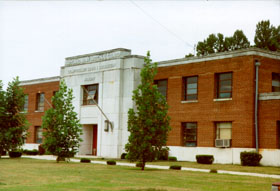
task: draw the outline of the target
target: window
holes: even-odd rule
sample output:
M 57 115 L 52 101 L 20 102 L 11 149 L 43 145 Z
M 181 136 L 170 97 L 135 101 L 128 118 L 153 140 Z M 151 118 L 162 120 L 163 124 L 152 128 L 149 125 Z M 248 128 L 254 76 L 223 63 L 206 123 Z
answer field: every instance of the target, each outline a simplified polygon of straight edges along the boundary
M 182 123 L 183 133 L 182 132 L 183 136 L 183 145 L 189 147 L 196 147 L 197 145 L 197 123 L 193 122 L 188 122 L 186 123 Z
M 98 84 L 93 84 L 95 85 L 89 85 L 83 86 L 83 105 L 93 105 L 97 103 L 98 103 Z
M 280 92 L 280 74 L 276 73 L 272 73 L 272 92 Z
M 42 143 L 43 135 L 43 131 L 42 127 L 38 126 L 35 126 L 35 142 L 38 143 Z
M 217 84 L 216 82 L 217 92 L 217 98 L 231 98 L 232 96 L 232 72 L 228 72 L 230 73 L 224 73 L 218 74 L 217 73 L 216 78 Z
M 44 99 L 44 93 L 37 93 L 36 100 L 36 110 L 39 111 L 44 111 L 44 101 L 45 97 Z
M 216 125 L 216 139 L 232 139 L 232 123 L 230 122 L 217 122 Z
M 25 95 L 24 99 L 24 103 L 22 111 L 23 111 L 27 112 L 28 110 L 28 97 L 30 96 L 26 95 Z
M 155 82 L 154 82 L 157 86 L 160 93 L 166 98 L 167 98 L 167 80 L 165 79 L 163 80 L 155 80 Z
M 187 77 L 183 78 L 183 100 L 197 100 L 198 95 L 197 94 L 198 78 L 197 76 L 192 76 L 194 77 Z

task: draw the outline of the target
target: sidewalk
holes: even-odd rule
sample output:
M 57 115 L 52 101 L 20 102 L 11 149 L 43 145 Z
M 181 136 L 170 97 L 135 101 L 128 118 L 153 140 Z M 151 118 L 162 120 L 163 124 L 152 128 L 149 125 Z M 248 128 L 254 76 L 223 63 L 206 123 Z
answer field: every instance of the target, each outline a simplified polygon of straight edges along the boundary
M 240 175 L 243 176 L 251 176 L 267 178 L 271 178 L 280 179 L 280 175 L 265 174 L 257 173 L 240 172 L 232 171 L 221 170 L 217 170 L 217 173 L 222 174 Z M 22 156 L 22 158 L 28 158 L 46 160 L 56 160 L 56 156 L 50 155 L 38 155 L 34 156 Z M 208 169 L 202 169 L 192 168 L 182 167 L 181 170 L 188 171 L 201 172 L 205 172 L 209 173 L 211 171 Z M 169 168 L 169 166 L 151 165 L 147 165 L 144 167 L 149 168 L 160 169 L 164 170 L 168 170 Z M 118 163 L 117 161 L 117 165 L 122 166 L 136 167 L 134 163 Z M 102 164 L 106 165 L 107 164 L 106 161 L 91 161 L 91 163 L 96 164 Z M 70 159 L 71 162 L 80 162 L 80 160 L 78 159 Z

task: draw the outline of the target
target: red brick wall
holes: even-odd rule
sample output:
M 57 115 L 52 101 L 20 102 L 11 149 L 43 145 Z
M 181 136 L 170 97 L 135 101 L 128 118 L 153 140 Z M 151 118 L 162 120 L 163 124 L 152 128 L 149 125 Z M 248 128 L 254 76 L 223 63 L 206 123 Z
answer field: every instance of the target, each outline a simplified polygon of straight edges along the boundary
M 277 121 L 280 121 L 280 100 L 264 100 L 259 102 L 259 114 L 258 112 L 259 119 L 259 147 L 262 148 L 273 148 L 271 149 L 279 148 L 278 144 L 279 135 L 277 135 Z M 259 93 L 268 93 L 272 91 L 272 72 L 280 73 L 280 62 L 279 60 L 257 57 L 261 63 L 259 70 Z
M 214 146 L 215 134 L 215 126 L 214 122 L 232 121 L 232 147 L 255 147 L 254 124 L 254 111 L 255 73 L 254 60 L 258 57 L 250 56 L 243 56 L 224 59 L 195 63 L 164 67 L 159 67 L 157 76 L 154 79 L 168 79 L 168 96 L 169 114 L 171 118 L 170 124 L 172 129 L 169 135 L 168 145 L 173 146 L 182 146 L 181 122 L 197 122 L 197 146 L 202 147 L 210 147 Z M 224 72 L 233 72 L 233 91 L 232 100 L 228 101 L 222 101 L 218 102 L 213 100 L 215 97 L 215 73 L 221 73 Z M 182 89 L 182 77 L 187 76 L 198 75 L 198 103 L 181 103 Z M 271 81 L 267 83 L 267 77 L 262 74 L 259 77 L 264 80 L 260 85 L 260 91 L 271 91 Z M 265 61 L 271 64 L 271 59 L 259 58 L 261 62 Z M 266 71 L 259 72 L 266 74 Z M 272 68 L 277 68 L 274 64 Z M 272 61 L 277 62 L 279 66 L 279 61 Z M 265 64 L 263 68 L 267 67 Z
M 38 84 L 22 86 L 25 94 L 28 94 L 28 104 L 27 119 L 30 125 L 30 127 L 28 131 L 29 135 L 26 141 L 26 143 L 35 143 L 35 126 L 41 126 L 42 124 L 42 119 L 41 119 L 44 114 L 44 112 L 36 112 L 36 97 L 37 93 L 43 93 L 45 94 L 45 98 L 50 104 L 51 102 L 51 97 L 53 96 L 53 92 L 59 90 L 59 81 L 55 81 L 57 82 L 51 82 Z M 49 104 L 45 101 L 44 105 L 44 109 L 45 111 L 50 108 Z

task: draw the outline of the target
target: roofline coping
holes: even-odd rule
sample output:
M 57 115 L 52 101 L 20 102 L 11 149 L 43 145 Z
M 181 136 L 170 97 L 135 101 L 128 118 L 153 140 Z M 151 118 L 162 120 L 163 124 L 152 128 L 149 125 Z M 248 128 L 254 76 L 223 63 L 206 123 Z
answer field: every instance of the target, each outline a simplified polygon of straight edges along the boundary
M 235 57 L 244 56 L 254 55 L 266 57 L 280 60 L 280 52 L 271 51 L 258 48 L 254 47 L 249 47 L 251 48 L 242 49 L 233 51 L 229 51 L 217 53 L 210 54 L 205 56 L 197 56 L 185 58 L 175 59 L 164 61 L 160 61 L 156 63 L 158 63 L 158 67 L 165 67 L 169 66 L 185 64 L 192 63 L 207 61 L 222 59 Z
M 20 86 L 32 85 L 35 84 L 46 83 L 51 82 L 60 81 L 61 77 L 59 76 L 55 76 L 53 77 L 40 78 L 36 79 L 28 80 L 20 81 Z

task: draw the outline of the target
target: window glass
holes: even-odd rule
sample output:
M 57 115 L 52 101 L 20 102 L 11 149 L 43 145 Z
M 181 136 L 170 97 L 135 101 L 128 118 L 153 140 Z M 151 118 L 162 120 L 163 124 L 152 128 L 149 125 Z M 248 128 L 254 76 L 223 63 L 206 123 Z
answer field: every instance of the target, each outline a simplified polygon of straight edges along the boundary
M 83 105 L 92 105 L 96 103 L 98 103 L 98 84 L 92 84 L 94 85 L 89 85 L 83 86 Z
M 272 92 L 280 92 L 280 74 L 276 73 L 272 73 Z
M 42 127 L 38 126 L 36 126 L 35 129 L 35 142 L 38 143 L 42 143 L 43 134 L 43 130 Z
M 216 139 L 232 139 L 232 123 L 230 122 L 218 122 L 220 123 L 216 123 Z
M 231 98 L 232 96 L 232 74 L 231 72 L 229 73 L 225 73 L 217 74 L 217 98 Z
M 165 98 L 167 98 L 167 80 L 165 79 L 163 80 L 156 80 L 155 82 L 156 86 L 157 84 L 158 90 Z
M 196 76 L 192 76 L 194 77 L 184 77 L 183 80 L 183 100 L 197 100 L 197 96 L 198 92 L 197 89 L 198 85 L 197 83 L 198 81 L 198 77 Z
M 183 145 L 189 147 L 193 147 L 197 146 L 197 123 L 191 122 L 192 123 L 188 122 L 186 123 L 182 123 L 183 131 Z
M 29 96 L 27 95 L 26 94 L 24 98 L 24 102 L 23 109 L 22 110 L 26 112 L 28 111 L 28 100 Z
M 44 99 L 44 93 L 38 93 L 37 96 L 37 105 L 36 110 L 39 111 L 44 111 L 44 101 L 45 97 Z

